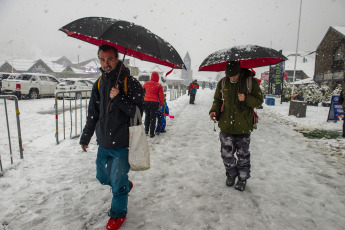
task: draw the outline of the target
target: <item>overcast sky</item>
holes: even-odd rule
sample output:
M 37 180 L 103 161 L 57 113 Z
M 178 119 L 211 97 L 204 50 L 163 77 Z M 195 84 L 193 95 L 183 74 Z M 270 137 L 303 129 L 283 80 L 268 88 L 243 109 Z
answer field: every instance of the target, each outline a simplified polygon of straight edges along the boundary
M 107 17 L 129 21 L 147 28 L 173 45 L 183 59 L 188 51 L 191 57 L 193 71 L 197 72 L 198 67 L 205 58 L 212 52 L 237 45 L 254 44 L 284 50 L 295 51 L 296 47 L 300 0 L 220 0 L 216 1 L 204 0 L 103 0 L 99 1 L 93 0 L 0 0 L 0 62 L 12 57 L 17 58 L 32 58 L 66 56 L 75 62 L 79 54 L 80 61 L 96 57 L 96 47 L 92 45 L 70 37 L 57 29 L 81 17 L 96 16 Z M 331 25 L 345 26 L 345 0 L 303 0 L 301 22 L 299 50 L 308 51 L 314 51 Z

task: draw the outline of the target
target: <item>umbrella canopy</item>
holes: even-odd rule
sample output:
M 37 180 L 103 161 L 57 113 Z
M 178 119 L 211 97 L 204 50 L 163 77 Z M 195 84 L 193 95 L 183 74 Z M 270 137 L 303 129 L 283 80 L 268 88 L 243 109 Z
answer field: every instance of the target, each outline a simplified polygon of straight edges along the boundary
M 213 53 L 208 56 L 202 63 L 199 68 L 199 71 L 224 71 L 227 61 L 240 61 L 241 68 L 252 68 L 270 65 L 276 64 L 282 61 L 287 60 L 287 58 L 277 51 L 273 49 L 259 46 L 255 45 L 248 45 L 244 46 L 237 46 L 227 49 L 220 50 Z
M 180 56 L 171 44 L 170 44 L 144 27 L 125 21 L 101 17 L 87 17 L 85 18 L 78 19 L 62 27 L 59 29 L 67 34 L 67 35 L 99 46 L 103 44 L 107 44 L 116 47 L 119 52 L 142 60 L 151 62 L 174 68 L 180 69 L 185 68 L 184 64 Z

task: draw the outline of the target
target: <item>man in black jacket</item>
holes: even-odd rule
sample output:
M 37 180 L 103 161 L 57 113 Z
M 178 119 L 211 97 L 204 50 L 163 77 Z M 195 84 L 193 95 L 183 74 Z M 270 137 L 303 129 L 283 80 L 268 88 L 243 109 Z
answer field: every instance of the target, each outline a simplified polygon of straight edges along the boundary
M 128 194 L 133 185 L 128 179 L 128 174 L 130 167 L 128 161 L 129 133 L 129 123 L 130 117 L 134 117 L 137 105 L 142 113 L 143 99 L 143 90 L 141 85 L 136 79 L 129 75 L 129 71 L 118 58 L 118 52 L 116 48 L 108 45 L 101 45 L 98 51 L 98 55 L 101 65 L 102 76 L 97 80 L 93 86 L 89 105 L 87 121 L 80 139 L 80 143 L 82 150 L 86 152 L 91 138 L 96 131 L 97 143 L 99 144 L 96 162 L 96 178 L 104 185 L 109 185 L 112 189 L 113 197 L 109 214 L 110 218 L 107 225 L 108 230 L 119 229 L 126 217 L 127 212 Z M 115 85 L 120 69 L 121 71 L 117 85 Z

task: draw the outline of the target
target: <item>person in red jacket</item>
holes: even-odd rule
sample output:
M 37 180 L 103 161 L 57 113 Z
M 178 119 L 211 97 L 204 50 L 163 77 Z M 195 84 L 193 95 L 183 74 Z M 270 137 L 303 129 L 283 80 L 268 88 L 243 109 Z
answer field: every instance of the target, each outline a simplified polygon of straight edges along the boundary
M 145 126 L 145 130 L 146 134 L 148 134 L 150 130 L 150 138 L 153 138 L 155 135 L 155 129 L 157 112 L 161 109 L 164 102 L 164 96 L 162 84 L 158 83 L 159 79 L 159 76 L 157 72 L 153 72 L 152 71 L 151 80 L 147 82 L 143 85 L 143 88 L 145 93 L 144 102 L 145 120 L 144 124 Z

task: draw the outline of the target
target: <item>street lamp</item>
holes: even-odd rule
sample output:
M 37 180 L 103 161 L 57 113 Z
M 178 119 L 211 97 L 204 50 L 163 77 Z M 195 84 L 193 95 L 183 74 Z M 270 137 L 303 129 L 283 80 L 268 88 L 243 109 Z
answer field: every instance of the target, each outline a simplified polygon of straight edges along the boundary
M 299 22 L 298 25 L 297 41 L 296 45 L 295 60 L 294 65 L 293 80 L 293 84 L 292 88 L 291 97 L 292 99 L 292 95 L 294 94 L 294 87 L 295 79 L 296 71 L 297 55 L 298 51 L 299 37 L 300 25 L 301 17 L 302 1 L 302 0 L 300 2 Z

